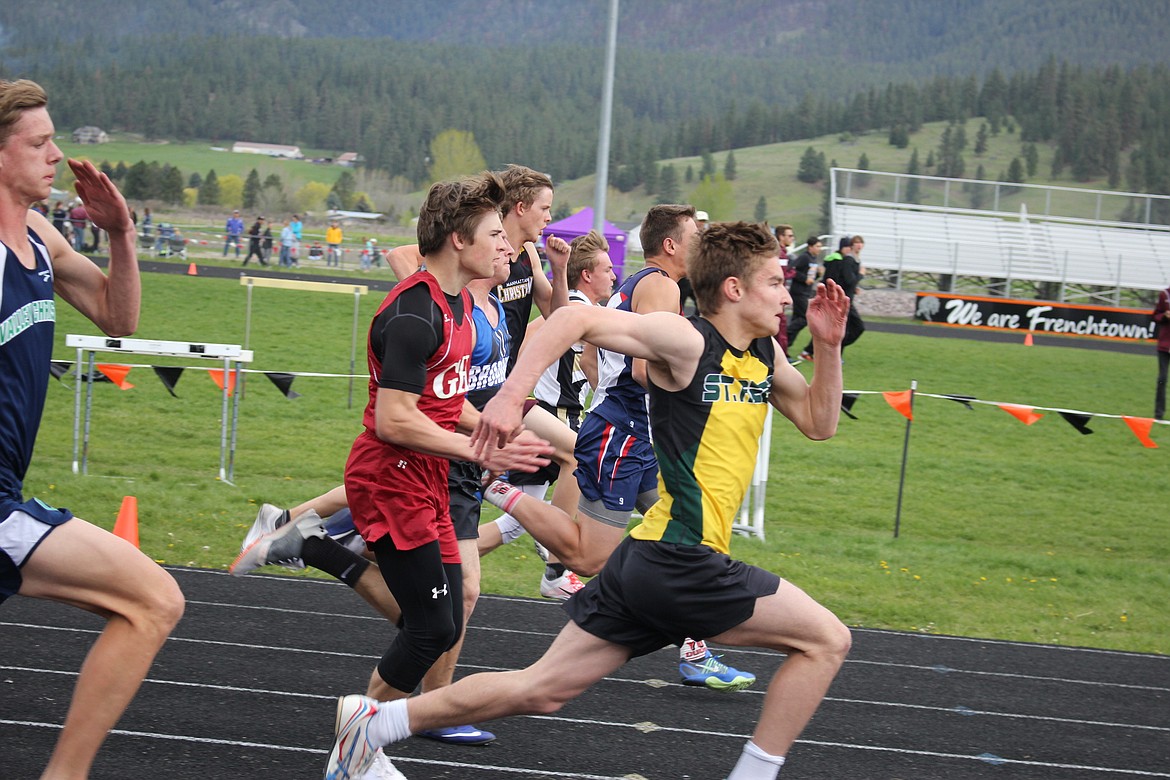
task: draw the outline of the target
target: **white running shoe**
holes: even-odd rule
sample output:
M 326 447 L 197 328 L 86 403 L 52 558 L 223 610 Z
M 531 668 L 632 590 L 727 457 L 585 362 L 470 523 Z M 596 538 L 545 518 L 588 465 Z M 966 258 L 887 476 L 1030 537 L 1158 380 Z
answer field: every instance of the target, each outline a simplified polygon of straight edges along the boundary
M 258 512 L 241 545 L 241 552 L 256 542 L 260 537 L 273 532 L 288 523 L 290 519 L 289 511 L 264 502 Z M 306 567 L 302 559 L 297 558 L 279 562 L 279 564 L 291 569 L 302 569 Z
M 382 749 L 379 748 L 375 753 L 374 760 L 370 767 L 362 778 L 362 780 L 407 780 L 405 776 L 395 767 L 388 757 L 386 757 Z
M 567 600 L 585 586 L 573 571 L 566 570 L 564 574 L 553 580 L 549 580 L 546 576 L 541 576 L 540 593 L 542 597 L 560 600 Z
M 311 536 L 323 537 L 327 535 L 321 519 L 314 510 L 308 510 L 296 520 L 285 524 L 274 531 L 259 537 L 238 556 L 229 569 L 230 573 L 235 576 L 241 576 L 263 566 L 300 558 L 305 539 Z
M 377 712 L 377 701 L 369 697 L 360 695 L 348 695 L 338 698 L 335 716 L 335 741 L 328 758 L 324 780 L 360 780 L 375 761 L 379 747 L 371 744 L 368 737 L 369 722 Z

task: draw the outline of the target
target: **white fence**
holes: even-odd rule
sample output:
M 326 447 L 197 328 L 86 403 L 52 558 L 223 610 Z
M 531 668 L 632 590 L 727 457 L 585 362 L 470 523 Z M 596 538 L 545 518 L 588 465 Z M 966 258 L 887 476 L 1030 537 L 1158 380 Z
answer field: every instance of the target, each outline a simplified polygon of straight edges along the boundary
M 837 168 L 832 170 L 832 222 L 835 235 L 862 234 L 866 241 L 864 261 L 867 268 L 900 273 L 907 272 L 1000 280 L 1009 295 L 1012 282 L 1046 282 L 1060 285 L 1060 299 L 1076 294 L 1069 288 L 1091 286 L 1112 292 L 1093 296 L 1117 299 L 1122 289 L 1157 290 L 1170 286 L 1170 226 L 1147 221 L 1170 210 L 1170 198 L 1161 196 L 864 171 Z

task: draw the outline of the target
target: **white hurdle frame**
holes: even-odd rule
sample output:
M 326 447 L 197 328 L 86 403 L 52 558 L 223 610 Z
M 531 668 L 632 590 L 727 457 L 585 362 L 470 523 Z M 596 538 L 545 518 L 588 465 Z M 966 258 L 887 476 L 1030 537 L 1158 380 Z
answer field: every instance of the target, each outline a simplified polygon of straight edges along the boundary
M 224 379 L 222 394 L 220 462 L 218 476 L 220 480 L 230 484 L 234 474 L 234 458 L 236 446 L 241 384 L 241 364 L 253 362 L 253 352 L 236 345 L 192 342 L 167 341 L 67 334 L 65 346 L 77 349 L 74 419 L 73 473 L 88 474 L 88 451 L 93 398 L 92 387 L 94 381 L 95 353 L 101 352 L 210 359 L 223 359 Z M 81 405 L 83 384 L 85 388 L 85 407 L 83 432 L 81 426 Z M 230 382 L 227 375 L 234 370 L 236 393 L 229 394 Z M 229 396 L 234 395 L 229 430 Z M 86 374 L 82 373 L 83 363 L 87 363 Z M 88 360 L 83 356 L 88 352 Z
M 755 467 L 749 487 L 739 511 L 739 520 L 732 525 L 733 532 L 749 536 L 757 536 L 761 541 L 765 540 L 765 504 L 770 458 L 770 447 L 772 432 L 773 407 L 768 405 L 763 431 L 760 438 L 759 450 Z

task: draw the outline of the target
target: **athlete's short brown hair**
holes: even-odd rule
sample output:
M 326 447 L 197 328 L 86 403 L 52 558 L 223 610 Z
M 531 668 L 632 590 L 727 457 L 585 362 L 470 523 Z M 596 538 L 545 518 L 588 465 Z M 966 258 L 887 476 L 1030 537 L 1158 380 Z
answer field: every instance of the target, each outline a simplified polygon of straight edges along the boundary
M 639 235 L 645 257 L 650 258 L 656 257 L 662 253 L 662 245 L 666 238 L 674 238 L 677 242 L 681 237 L 680 222 L 687 217 L 694 219 L 696 212 L 694 206 L 659 204 L 649 209 L 643 222 Z
M 702 233 L 687 262 L 687 274 L 690 279 L 699 311 L 703 314 L 715 314 L 724 303 L 721 291 L 724 280 L 733 277 L 747 281 L 767 258 L 778 257 L 779 243 L 767 226 L 759 223 L 736 222 L 732 223 L 712 223 Z
M 598 257 L 601 253 L 608 252 L 610 247 L 608 242 L 604 236 L 596 230 L 592 230 L 585 235 L 574 238 L 570 245 L 570 256 L 567 267 L 567 279 L 569 288 L 575 288 L 580 282 L 581 274 L 587 270 L 591 270 L 596 266 Z
M 0 145 L 5 144 L 14 127 L 25 111 L 46 106 L 48 101 L 45 91 L 38 83 L 26 79 L 12 81 L 0 80 Z
M 506 192 L 501 208 L 503 214 L 507 215 L 519 204 L 532 205 L 541 189 L 553 190 L 553 182 L 549 176 L 522 165 L 511 164 L 498 174 Z
M 485 172 L 477 176 L 456 181 L 438 182 L 431 187 L 419 212 L 417 234 L 420 254 L 425 257 L 439 250 L 450 235 L 454 233 L 470 244 L 473 240 L 475 231 L 484 215 L 493 212 L 500 213 L 505 191 L 499 176 L 491 172 Z

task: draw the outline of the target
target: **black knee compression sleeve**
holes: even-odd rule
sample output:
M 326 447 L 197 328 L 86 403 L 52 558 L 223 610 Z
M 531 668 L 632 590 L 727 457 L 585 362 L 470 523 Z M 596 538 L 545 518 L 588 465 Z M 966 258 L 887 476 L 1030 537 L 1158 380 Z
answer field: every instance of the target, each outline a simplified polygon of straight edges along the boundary
M 461 567 L 457 564 L 442 564 L 437 541 L 411 550 L 399 551 L 387 535 L 372 545 L 383 578 L 402 610 L 402 619 L 399 632 L 378 665 L 378 673 L 386 683 L 399 691 L 412 692 L 437 659 L 455 644 L 462 631 L 462 592 Z

